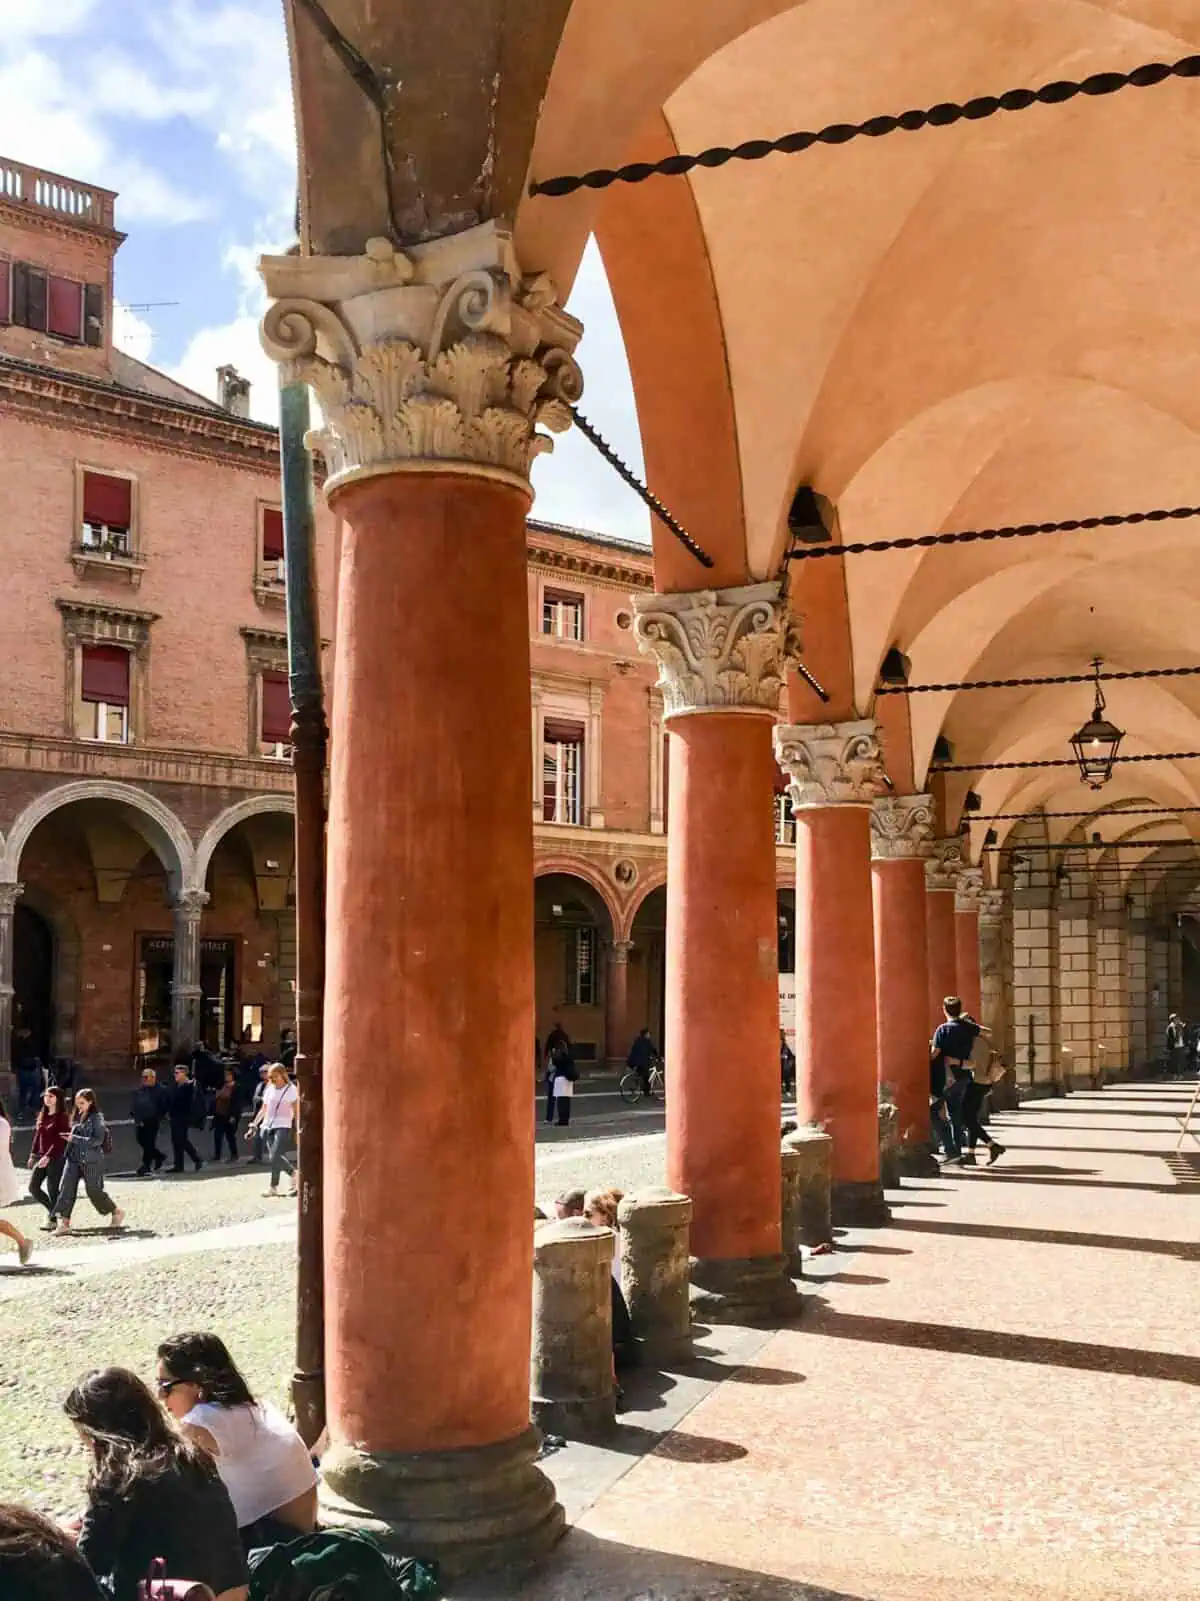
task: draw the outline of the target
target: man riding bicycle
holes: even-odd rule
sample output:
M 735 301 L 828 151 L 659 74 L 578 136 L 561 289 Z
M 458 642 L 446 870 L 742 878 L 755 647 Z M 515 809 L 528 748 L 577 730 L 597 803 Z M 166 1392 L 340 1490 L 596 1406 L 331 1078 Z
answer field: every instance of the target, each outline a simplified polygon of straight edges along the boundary
M 659 1053 L 650 1036 L 649 1028 L 643 1027 L 631 1046 L 627 1059 L 627 1068 L 636 1074 L 641 1084 L 643 1093 L 648 1099 L 651 1094 L 650 1070 L 660 1061 Z

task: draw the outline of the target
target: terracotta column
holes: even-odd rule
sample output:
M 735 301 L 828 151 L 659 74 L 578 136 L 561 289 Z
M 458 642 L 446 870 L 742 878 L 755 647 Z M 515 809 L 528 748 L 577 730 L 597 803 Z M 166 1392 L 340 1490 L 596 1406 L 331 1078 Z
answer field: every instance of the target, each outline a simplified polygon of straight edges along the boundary
M 666 1015 L 668 1183 L 694 1202 L 691 1235 L 693 1302 L 700 1320 L 743 1322 L 775 1319 L 797 1302 L 782 1253 L 776 875 L 772 813 L 773 773 L 771 734 L 780 694 L 787 615 L 776 583 L 718 591 L 634 597 L 638 645 L 658 659 L 669 738 L 670 829 L 668 833 Z
M 881 1187 L 878 1126 L 878 1068 L 876 1056 L 874 933 L 871 872 L 871 805 L 885 788 L 876 726 L 871 720 L 835 724 L 782 726 L 776 730 L 776 760 L 788 777 L 796 828 L 796 1017 L 797 1107 L 799 1119 L 826 1126 L 833 1139 L 832 1184 L 833 1221 L 846 1226 L 880 1226 L 890 1218 Z
M 933 1155 L 929 1111 L 929 1051 L 925 865 L 935 817 L 930 795 L 885 796 L 874 802 L 871 814 L 878 1064 L 880 1087 L 889 1086 L 898 1112 L 901 1174 L 914 1177 L 933 1175 L 940 1171 Z
M 606 971 L 605 1010 L 605 1054 L 610 1063 L 624 1063 L 630 1044 L 628 1017 L 628 961 L 633 941 L 625 940 L 614 940 L 609 948 Z
M 982 1002 L 979 917 L 983 893 L 982 869 L 969 867 L 959 871 L 955 894 L 955 963 L 957 990 L 967 1012 L 978 1021 L 990 1025 L 992 1019 L 982 1016 Z
M 13 1092 L 14 1084 L 12 1053 L 13 1005 L 13 936 L 15 908 L 25 886 L 20 882 L 0 883 L 0 1107 Z
M 203 890 L 187 889 L 179 892 L 174 902 L 174 930 L 171 996 L 171 1027 L 172 1055 L 189 1050 L 199 1041 L 201 996 L 200 971 L 202 913 L 211 896 Z
M 942 1004 L 944 997 L 958 993 L 957 956 L 957 940 L 955 920 L 955 897 L 958 877 L 963 865 L 961 846 L 958 839 L 933 841 L 932 855 L 926 863 L 926 916 L 929 998 L 928 1020 L 930 1034 L 944 1019 Z
M 324 1060 L 327 1451 L 324 1461 L 321 1520 L 377 1531 L 394 1548 L 436 1556 L 449 1572 L 530 1557 L 556 1539 L 563 1525 L 552 1487 L 533 1462 L 539 1439 L 530 1422 L 533 1165 L 533 978 L 530 672 L 525 520 L 531 460 L 550 443 L 534 426 L 566 427 L 581 383 L 571 352 L 581 328 L 554 305 L 553 285 L 521 280 L 507 232 L 491 223 L 402 252 L 373 239 L 363 257 L 269 257 L 261 265 L 275 304 L 264 319 L 264 344 L 294 380 L 310 382 L 325 412 L 326 497 L 342 522 L 331 740 Z M 364 1093 L 364 1065 L 378 1068 L 376 1092 Z

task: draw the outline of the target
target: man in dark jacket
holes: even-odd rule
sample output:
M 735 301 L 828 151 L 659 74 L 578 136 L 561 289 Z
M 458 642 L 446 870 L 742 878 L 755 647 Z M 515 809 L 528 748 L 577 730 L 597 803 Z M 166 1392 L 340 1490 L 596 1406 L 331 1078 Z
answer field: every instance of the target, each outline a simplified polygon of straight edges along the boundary
M 173 1172 L 180 1173 L 184 1171 L 185 1156 L 192 1159 L 196 1172 L 202 1167 L 202 1160 L 192 1144 L 191 1134 L 197 1109 L 197 1097 L 203 1093 L 188 1076 L 187 1067 L 180 1062 L 173 1070 L 174 1083 L 169 1092 L 168 1114 L 171 1140 L 174 1158 Z
M 651 1038 L 649 1028 L 643 1027 L 633 1042 L 627 1057 L 627 1068 L 637 1074 L 641 1084 L 643 1093 L 647 1098 L 651 1095 L 650 1070 L 658 1059 L 658 1052 Z
M 159 1085 L 155 1069 L 148 1067 L 142 1070 L 140 1086 L 133 1096 L 131 1111 L 137 1141 L 142 1153 L 141 1163 L 136 1171 L 138 1177 L 145 1177 L 152 1171 L 160 1171 L 167 1157 L 157 1147 L 157 1137 L 168 1099 L 168 1092 Z

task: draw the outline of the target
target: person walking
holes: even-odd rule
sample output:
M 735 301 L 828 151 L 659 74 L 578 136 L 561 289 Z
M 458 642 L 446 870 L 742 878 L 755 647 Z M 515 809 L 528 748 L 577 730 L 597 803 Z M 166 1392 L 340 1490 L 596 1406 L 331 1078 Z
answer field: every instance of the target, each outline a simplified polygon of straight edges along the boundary
M 555 1096 L 554 1091 L 555 1069 L 559 1054 L 564 1051 L 569 1055 L 571 1051 L 571 1045 L 569 1037 L 557 1019 L 547 1036 L 544 1063 L 544 1085 L 546 1096 L 545 1123 L 549 1124 L 555 1121 Z
M 11 1154 L 11 1139 L 12 1129 L 3 1108 L 0 1104 L 0 1207 L 6 1207 L 15 1203 L 23 1195 L 24 1187 L 16 1173 Z M 0 1219 L 0 1234 L 9 1239 L 16 1245 L 21 1265 L 27 1265 L 33 1249 L 33 1242 L 16 1227 L 5 1219 Z
M 151 1171 L 157 1172 L 165 1165 L 166 1155 L 158 1149 L 157 1140 L 162 1119 L 170 1095 L 159 1085 L 156 1069 L 146 1066 L 142 1071 L 140 1084 L 132 1099 L 131 1110 L 136 1139 L 142 1154 L 140 1163 L 136 1171 L 138 1177 L 146 1177 Z
M 66 1108 L 64 1093 L 55 1085 L 51 1085 L 43 1092 L 42 1105 L 36 1121 L 28 1164 L 31 1171 L 29 1194 L 47 1210 L 48 1218 L 45 1228 L 52 1228 L 54 1210 L 61 1184 L 72 1120 Z
M 75 1095 L 73 1118 L 62 1179 L 52 1215 L 57 1219 L 56 1234 L 65 1235 L 71 1233 L 71 1219 L 80 1182 L 83 1182 L 88 1199 L 97 1212 L 108 1218 L 110 1227 L 119 1228 L 124 1224 L 125 1214 L 104 1188 L 105 1159 L 111 1150 L 111 1138 L 93 1089 L 81 1088 Z
M 572 1104 L 578 1073 L 569 1048 L 561 1045 L 556 1048 L 551 1067 L 552 1075 L 551 1090 L 557 1127 L 567 1127 L 570 1122 Z
M 790 1095 L 794 1096 L 796 1091 L 796 1060 L 795 1055 L 788 1043 L 785 1031 L 780 1027 L 780 1038 L 781 1095 L 785 1097 Z
M 1188 1067 L 1187 1028 L 1179 1014 L 1171 1013 L 1165 1030 L 1165 1040 L 1169 1069 L 1173 1076 L 1185 1076 Z
M 269 1068 L 267 1085 L 264 1091 L 261 1105 L 247 1129 L 246 1138 L 251 1139 L 258 1128 L 262 1128 L 267 1154 L 271 1164 L 270 1185 L 265 1194 L 271 1198 L 279 1195 L 279 1181 L 285 1168 L 291 1179 L 290 1196 L 298 1194 L 295 1164 L 290 1154 L 294 1146 L 294 1132 L 299 1100 L 298 1092 L 281 1063 L 275 1063 Z
M 224 1074 L 224 1083 L 215 1093 L 212 1124 L 213 1140 L 213 1162 L 220 1162 L 223 1145 L 228 1147 L 227 1162 L 233 1163 L 237 1161 L 236 1135 L 243 1104 L 241 1091 L 234 1068 L 226 1067 Z
M 185 1157 L 190 1157 L 198 1173 L 204 1163 L 190 1140 L 193 1128 L 203 1128 L 203 1092 L 189 1076 L 187 1065 L 178 1062 L 173 1070 L 174 1083 L 169 1092 L 168 1107 L 169 1128 L 174 1160 L 172 1171 L 179 1174 L 185 1170 Z
M 947 1112 L 953 1132 L 946 1161 L 963 1165 L 975 1165 L 975 1148 L 980 1141 L 989 1148 L 989 1166 L 1004 1153 L 1004 1148 L 988 1134 L 978 1120 L 986 1091 L 976 1085 L 969 1061 L 976 1039 L 991 1032 L 965 1013 L 959 996 L 947 996 L 943 1002 L 944 1021 L 934 1033 L 931 1050 L 931 1062 L 941 1069 L 944 1104 L 943 1121 Z M 948 1149 L 943 1136 L 943 1150 Z

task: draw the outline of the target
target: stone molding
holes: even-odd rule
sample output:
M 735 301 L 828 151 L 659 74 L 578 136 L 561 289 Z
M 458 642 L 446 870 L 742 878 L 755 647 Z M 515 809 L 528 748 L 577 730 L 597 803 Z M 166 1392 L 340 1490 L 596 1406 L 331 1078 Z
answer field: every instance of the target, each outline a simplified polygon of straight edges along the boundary
M 857 720 L 834 724 L 782 725 L 775 729 L 775 758 L 788 779 L 793 811 L 842 805 L 871 807 L 888 792 L 876 723 L 872 720 Z
M 956 837 L 948 839 L 933 840 L 930 857 L 926 860 L 926 890 L 956 892 L 959 874 L 966 865 L 961 840 Z
M 361 257 L 291 255 L 260 258 L 259 268 L 273 303 L 262 320 L 261 337 L 265 352 L 282 366 L 285 381 L 307 381 L 317 394 L 327 425 L 313 436 L 330 464 L 326 492 L 366 475 L 434 467 L 502 478 L 527 491 L 532 461 L 553 446 L 546 432 L 565 432 L 584 388 L 573 353 L 583 326 L 557 305 L 557 291 L 548 276 L 522 277 L 508 230 L 491 221 L 455 235 L 399 250 L 384 238 L 370 239 Z
M 25 887 L 23 882 L 2 882 L 0 886 L 0 917 L 11 917 L 15 910 L 16 904 L 23 893 Z
M 979 913 L 981 926 L 998 926 L 1003 922 L 1005 892 L 1000 889 L 983 889 L 979 898 Z
M 958 872 L 955 890 L 955 912 L 968 913 L 980 911 L 984 892 L 982 868 L 965 866 Z
M 879 797 L 872 803 L 871 821 L 872 859 L 877 860 L 924 860 L 929 854 L 935 820 L 933 797 L 927 793 L 903 796 L 890 794 Z
M 639 650 L 657 660 L 665 717 L 715 710 L 778 714 L 791 631 L 785 598 L 777 581 L 748 586 L 674 594 L 633 595 L 634 631 Z
M 204 909 L 211 899 L 209 892 L 195 888 L 184 888 L 174 896 L 173 905 L 185 917 L 199 919 Z

